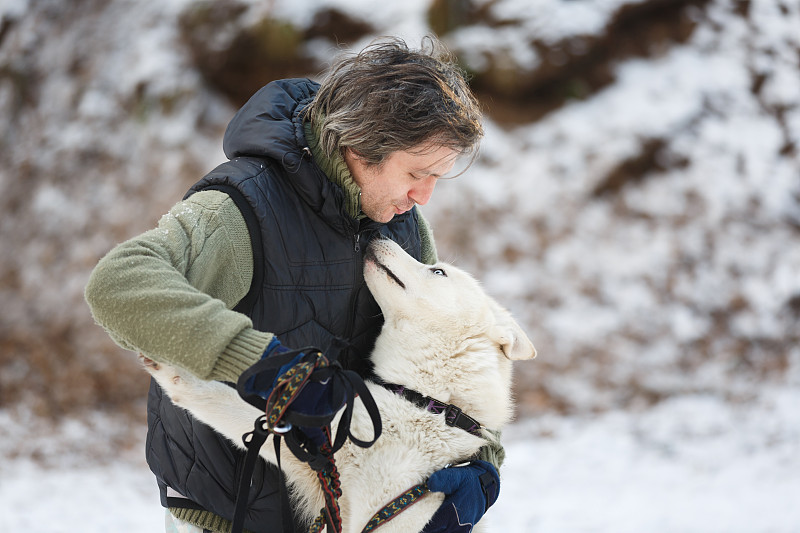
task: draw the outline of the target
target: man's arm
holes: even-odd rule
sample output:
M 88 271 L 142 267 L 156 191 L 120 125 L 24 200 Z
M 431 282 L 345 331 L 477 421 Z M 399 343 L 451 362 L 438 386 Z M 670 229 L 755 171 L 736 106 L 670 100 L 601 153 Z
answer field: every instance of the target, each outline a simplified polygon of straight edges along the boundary
M 420 235 L 421 247 L 421 262 L 425 264 L 434 264 L 439 260 L 431 227 L 420 211 L 419 206 L 415 210 Z
M 231 310 L 248 292 L 252 277 L 252 250 L 247 227 L 239 210 L 228 196 L 218 191 L 202 191 L 175 205 L 159 222 L 157 227 L 115 247 L 95 267 L 84 292 L 95 319 L 121 347 L 142 353 L 151 359 L 179 366 L 204 379 L 236 381 L 241 372 L 258 360 L 273 335 L 255 330 L 247 316 Z

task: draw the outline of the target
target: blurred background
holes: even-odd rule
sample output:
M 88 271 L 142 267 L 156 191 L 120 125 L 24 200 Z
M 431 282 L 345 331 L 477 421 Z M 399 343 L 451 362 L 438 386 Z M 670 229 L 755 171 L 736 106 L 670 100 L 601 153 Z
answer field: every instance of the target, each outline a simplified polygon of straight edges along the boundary
M 162 0 L 0 0 L 0 479 L 0 531 L 38 531 L 160 530 L 161 517 L 155 486 L 143 461 L 147 380 L 134 355 L 117 348 L 91 317 L 82 292 L 93 265 L 115 244 L 151 228 L 189 186 L 224 159 L 220 142 L 227 122 L 252 93 L 274 78 L 319 76 L 338 53 L 361 48 L 380 35 L 397 35 L 416 47 L 424 34 L 436 34 L 456 54 L 487 114 L 486 135 L 478 162 L 463 176 L 442 182 L 424 212 L 433 225 L 440 256 L 474 273 L 497 299 L 512 310 L 538 348 L 539 358 L 516 366 L 517 421 L 508 432 L 502 511 L 489 514 L 495 531 L 800 531 L 800 392 L 800 4 L 795 0 L 408 0 L 396 3 L 365 0 Z

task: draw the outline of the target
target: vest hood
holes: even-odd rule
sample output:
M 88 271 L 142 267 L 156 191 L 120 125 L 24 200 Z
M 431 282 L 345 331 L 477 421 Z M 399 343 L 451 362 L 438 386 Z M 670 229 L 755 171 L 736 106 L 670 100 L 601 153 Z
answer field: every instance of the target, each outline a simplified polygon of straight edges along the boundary
M 349 231 L 349 223 L 341 219 L 341 213 L 347 213 L 346 195 L 350 193 L 331 181 L 318 165 L 311 164 L 312 154 L 306 135 L 306 130 L 302 112 L 313 99 L 319 87 L 318 83 L 306 79 L 296 78 L 274 81 L 261 88 L 236 114 L 228 125 L 223 141 L 223 150 L 231 161 L 254 158 L 261 161 L 272 161 L 282 169 L 284 177 L 300 197 L 331 224 L 345 232 Z
M 301 112 L 312 99 L 320 84 L 307 79 L 296 78 L 274 81 L 261 88 L 236 114 L 228 125 L 223 141 L 223 150 L 228 158 L 247 157 L 267 158 L 280 162 L 289 172 L 295 172 L 301 163 L 306 146 L 303 123 L 299 116 Z

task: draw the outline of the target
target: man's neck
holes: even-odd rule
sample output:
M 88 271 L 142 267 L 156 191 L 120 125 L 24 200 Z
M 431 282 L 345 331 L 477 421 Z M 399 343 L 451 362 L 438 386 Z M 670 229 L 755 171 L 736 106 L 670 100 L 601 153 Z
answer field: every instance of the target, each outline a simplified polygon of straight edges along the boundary
M 348 215 L 355 219 L 360 219 L 364 217 L 361 211 L 360 198 L 361 189 L 355 182 L 342 155 L 337 152 L 330 157 L 325 154 L 320 145 L 318 133 L 307 120 L 304 124 L 306 139 L 314 161 L 332 182 L 341 187 L 345 194 L 345 208 Z

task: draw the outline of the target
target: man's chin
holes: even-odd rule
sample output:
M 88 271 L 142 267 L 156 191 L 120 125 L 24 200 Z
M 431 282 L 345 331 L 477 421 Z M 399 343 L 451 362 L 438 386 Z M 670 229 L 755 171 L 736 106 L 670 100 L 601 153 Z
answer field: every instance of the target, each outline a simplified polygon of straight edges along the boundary
M 385 213 L 374 214 L 364 213 L 369 219 L 375 222 L 384 224 L 389 222 L 395 217 L 394 213 L 390 213 L 384 214 Z
M 391 210 L 387 210 L 377 213 L 371 213 L 373 214 L 365 213 L 367 217 L 376 222 L 385 224 L 391 221 L 398 213 L 393 207 Z
M 362 209 L 365 215 L 372 220 L 379 223 L 388 223 L 395 217 L 406 213 L 412 208 L 406 209 L 398 208 L 397 206 L 392 205 L 379 212 L 367 211 Z

